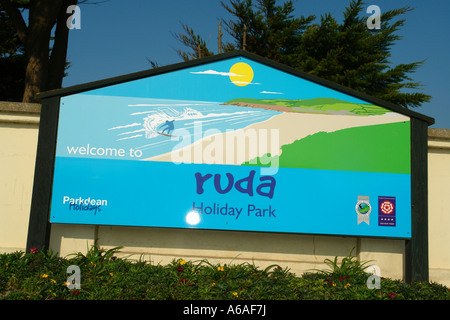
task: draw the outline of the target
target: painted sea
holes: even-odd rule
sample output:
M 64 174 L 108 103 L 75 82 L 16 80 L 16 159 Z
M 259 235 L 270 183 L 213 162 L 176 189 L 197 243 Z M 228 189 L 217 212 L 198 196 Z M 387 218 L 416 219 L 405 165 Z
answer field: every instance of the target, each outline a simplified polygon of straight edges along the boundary
M 131 160 L 141 160 L 176 150 L 184 145 L 179 141 L 186 139 L 192 143 L 213 134 L 244 128 L 249 125 L 269 119 L 282 112 L 277 111 L 230 105 L 222 105 L 223 102 L 176 100 L 83 95 L 80 94 L 61 98 L 60 129 L 58 133 L 57 150 L 56 155 L 64 157 L 105 158 L 117 158 Z M 164 131 L 166 121 L 173 121 L 173 131 Z M 117 150 L 123 150 L 123 156 L 117 156 Z M 78 132 L 78 136 L 71 136 L 68 132 Z M 115 154 L 105 152 L 106 149 L 115 150 Z M 162 135 L 163 131 L 171 136 Z

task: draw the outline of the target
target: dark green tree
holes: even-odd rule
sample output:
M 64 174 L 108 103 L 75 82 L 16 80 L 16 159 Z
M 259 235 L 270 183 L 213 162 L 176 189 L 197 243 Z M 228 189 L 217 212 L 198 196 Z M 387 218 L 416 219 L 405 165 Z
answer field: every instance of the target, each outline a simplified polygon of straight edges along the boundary
M 307 27 L 316 17 L 312 15 L 307 17 L 294 17 L 294 8 L 292 0 L 279 5 L 276 0 L 256 0 L 256 4 L 251 0 L 231 0 L 229 5 L 221 2 L 226 11 L 236 18 L 228 21 L 221 19 L 225 26 L 225 30 L 232 36 L 234 42 L 224 44 L 224 51 L 230 51 L 238 49 L 243 49 L 244 39 L 244 27 L 246 35 L 245 44 L 245 49 L 249 51 L 277 62 L 287 64 L 291 64 L 291 58 L 297 51 L 298 44 L 301 40 L 303 34 Z
M 256 4 L 251 0 L 230 0 L 229 5 L 221 2 L 223 8 L 231 14 L 236 19 L 230 20 L 221 19 L 225 29 L 235 41 L 229 42 L 224 42 L 221 47 L 221 51 L 226 52 L 243 49 L 244 39 L 244 27 L 245 29 L 245 49 L 249 51 L 281 63 L 289 64 L 290 57 L 296 52 L 299 41 L 308 24 L 314 20 L 315 16 L 295 18 L 293 13 L 294 9 L 292 1 L 287 2 L 282 5 L 277 5 L 276 0 L 256 0 Z M 183 23 L 182 27 L 185 32 L 175 34 L 175 37 L 185 46 L 189 48 L 192 52 L 177 50 L 181 58 L 186 61 L 199 58 L 199 53 L 203 56 L 209 56 L 214 54 L 207 46 L 206 42 L 187 25 Z
M 201 37 L 199 34 L 195 34 L 194 30 L 185 24 L 182 24 L 182 27 L 185 33 L 175 33 L 173 34 L 175 38 L 184 44 L 184 45 L 192 50 L 192 52 L 188 52 L 178 49 L 177 52 L 180 57 L 185 61 L 194 60 L 203 57 L 214 55 L 214 53 L 209 50 L 205 41 Z
M 24 87 L 25 71 L 27 62 L 24 53 L 24 48 L 23 44 L 20 40 L 10 18 L 1 5 L 0 6 L 0 68 L 1 72 L 0 83 L 0 101 L 21 101 L 23 95 Z
M 381 29 L 370 30 L 366 24 L 368 16 L 364 14 L 367 6 L 360 0 L 353 0 L 345 10 L 343 16 L 343 20 L 340 24 L 329 14 L 322 15 L 319 23 L 311 25 L 304 33 L 298 46 L 297 57 L 292 60 L 291 66 L 308 73 L 313 74 L 375 97 L 388 101 L 407 108 L 420 106 L 423 102 L 428 102 L 431 97 L 419 92 L 403 92 L 404 88 L 408 91 L 419 89 L 421 86 L 410 77 L 424 61 L 401 64 L 393 66 L 390 60 L 392 46 L 401 38 L 397 33 L 404 24 L 406 19 L 393 20 L 413 9 L 408 7 L 387 11 L 381 15 Z
M 430 96 L 417 91 L 422 86 L 410 77 L 424 61 L 401 64 L 393 66 L 390 60 L 392 46 L 401 38 L 397 33 L 406 21 L 402 16 L 413 9 L 408 7 L 387 11 L 381 14 L 381 29 L 369 29 L 366 24 L 368 16 L 365 12 L 367 5 L 361 0 L 352 0 L 344 10 L 341 24 L 330 13 L 322 14 L 318 23 L 313 16 L 294 18 L 293 1 L 287 1 L 279 6 L 276 0 L 230 0 L 228 5 L 222 2 L 222 6 L 234 17 L 228 21 L 221 19 L 233 41 L 222 45 L 222 52 L 242 49 L 244 33 L 244 26 L 246 26 L 245 50 L 342 85 L 407 108 L 416 107 L 430 100 Z M 193 50 L 200 46 L 212 56 L 212 51 L 207 50 L 205 41 L 191 29 L 184 24 L 185 33 L 176 36 L 182 43 Z M 180 56 L 185 60 L 195 59 L 199 56 L 179 50 Z
M 31 102 L 35 100 L 35 95 L 39 92 L 59 88 L 60 89 L 67 65 L 66 58 L 68 38 L 69 31 L 66 24 L 69 15 L 66 11 L 68 6 L 77 4 L 78 0 L 0 0 L 0 5 L 6 14 L 23 46 L 23 50 L 26 60 L 26 64 L 24 78 L 24 90 L 22 102 Z M 25 20 L 21 13 L 22 8 L 28 9 L 28 24 Z

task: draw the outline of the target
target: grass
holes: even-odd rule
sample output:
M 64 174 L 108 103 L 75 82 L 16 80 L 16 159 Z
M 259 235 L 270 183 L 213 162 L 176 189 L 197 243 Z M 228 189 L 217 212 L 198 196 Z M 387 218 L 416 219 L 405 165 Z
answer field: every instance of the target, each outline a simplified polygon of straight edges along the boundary
M 268 154 L 245 163 L 241 165 L 267 166 L 277 162 L 279 167 L 313 169 L 395 173 L 410 174 L 410 122 L 405 122 L 383 124 L 342 129 L 334 132 L 319 132 L 285 145 L 281 147 L 282 152 L 280 156 L 272 157 Z
M 223 265 L 210 263 L 206 260 L 197 261 L 175 260 L 166 265 L 153 264 L 143 260 L 131 260 L 114 256 L 120 248 L 115 248 L 108 250 L 92 247 L 86 254 L 78 253 L 63 258 L 50 251 L 29 253 L 17 252 L 0 255 L 0 300 L 331 300 L 450 300 L 450 292 L 448 288 L 437 283 L 421 282 L 408 284 L 401 281 L 382 277 L 380 289 L 368 289 L 367 284 L 368 274 L 364 271 L 368 262 L 360 262 L 351 253 L 339 263 L 337 258 L 325 261 L 329 266 L 329 270 L 317 270 L 298 276 L 292 273 L 289 269 L 274 265 L 261 269 L 250 263 Z M 73 281 L 74 288 L 69 290 L 67 281 L 71 275 L 67 273 L 67 269 L 71 264 L 80 267 L 80 278 Z

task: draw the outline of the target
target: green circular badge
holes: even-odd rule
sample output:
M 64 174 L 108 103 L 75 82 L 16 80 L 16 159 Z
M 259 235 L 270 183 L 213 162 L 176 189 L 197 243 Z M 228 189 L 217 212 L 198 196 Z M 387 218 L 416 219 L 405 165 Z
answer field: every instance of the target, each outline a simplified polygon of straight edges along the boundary
M 369 203 L 363 202 L 359 202 L 356 207 L 357 212 L 360 214 L 366 214 L 370 213 L 371 209 L 371 207 Z

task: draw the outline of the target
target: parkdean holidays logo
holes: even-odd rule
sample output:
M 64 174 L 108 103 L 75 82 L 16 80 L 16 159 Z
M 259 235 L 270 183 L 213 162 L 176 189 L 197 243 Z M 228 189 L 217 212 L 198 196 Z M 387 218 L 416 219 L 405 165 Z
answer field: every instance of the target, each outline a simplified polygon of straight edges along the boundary
M 93 211 L 95 216 L 98 212 L 101 212 L 102 208 L 108 205 L 107 200 L 98 199 L 90 198 L 92 197 L 84 198 L 81 197 L 77 198 L 72 198 L 68 196 L 64 196 L 63 199 L 63 204 L 68 205 L 68 210 L 79 211 Z

